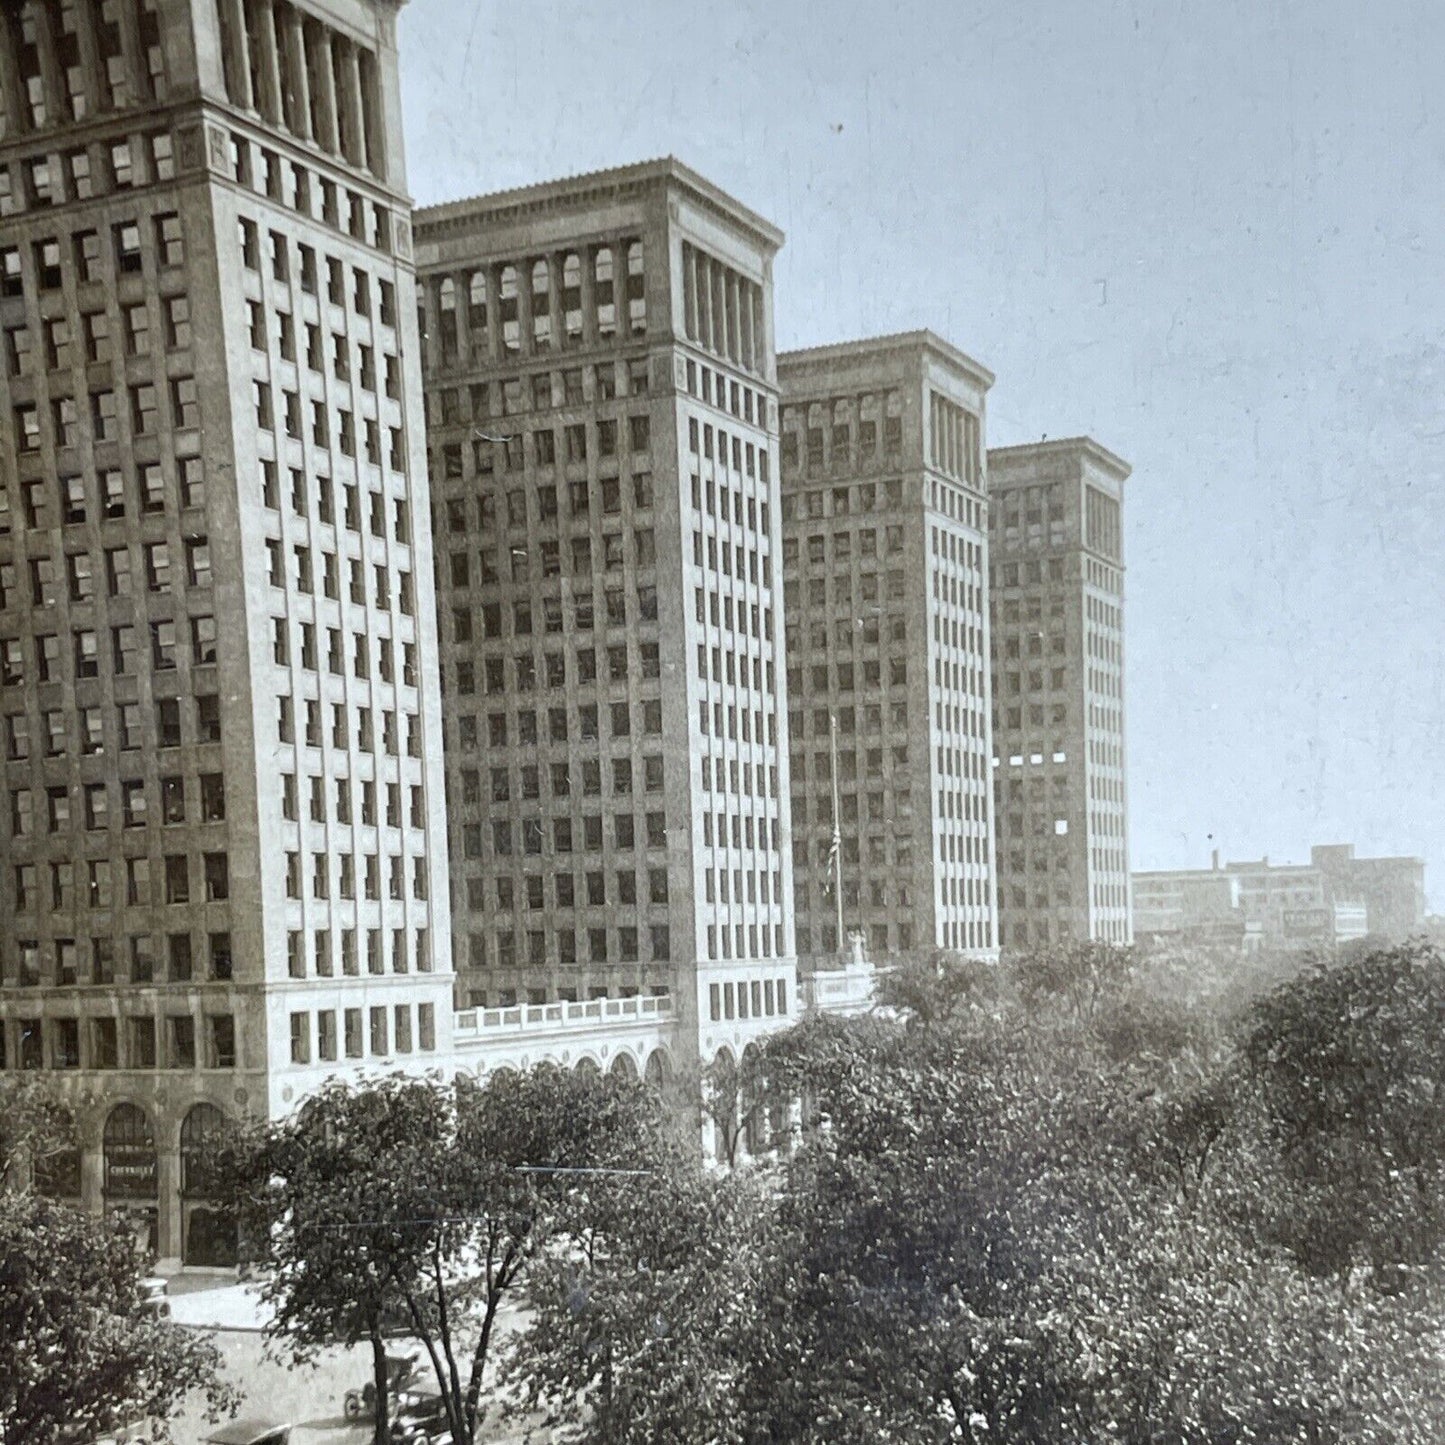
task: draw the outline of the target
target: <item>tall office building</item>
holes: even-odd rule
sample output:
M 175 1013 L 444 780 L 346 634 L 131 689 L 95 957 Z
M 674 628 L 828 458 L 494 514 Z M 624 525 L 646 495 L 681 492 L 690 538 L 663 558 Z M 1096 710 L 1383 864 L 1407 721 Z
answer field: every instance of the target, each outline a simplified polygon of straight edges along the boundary
M 989 450 L 989 459 L 992 649 L 1000 944 L 1016 950 L 1070 938 L 1129 942 L 1132 937 L 1128 852 L 1123 689 L 1124 605 L 1121 505 L 1128 465 L 1087 437 Z
M 875 961 L 890 953 L 938 947 L 989 957 L 997 952 L 994 899 L 987 605 L 988 550 L 983 444 L 986 393 L 994 378 L 986 369 L 928 331 L 786 353 L 778 361 L 782 394 L 783 544 L 799 955 L 821 968 L 846 949 L 845 935 L 861 931 Z
M 327 1073 L 447 1053 L 452 1026 L 440 722 L 420 378 L 394 43 L 396 5 L 382 0 L 33 0 L 4 6 L 0 29 L 0 333 L 0 770 L 0 917 L 0 1063 L 56 1071 L 88 1093 L 81 1151 L 46 1170 L 43 1188 L 134 1211 L 161 1256 L 216 1263 L 231 1246 L 193 1167 L 219 1114 L 278 1114 Z
M 673 998 L 682 1060 L 731 1048 L 788 1018 L 795 1005 L 785 697 L 783 670 L 771 264 L 781 233 L 687 168 L 669 159 L 429 208 L 417 214 L 447 748 L 455 945 L 462 1004 L 497 1006 L 667 992 Z

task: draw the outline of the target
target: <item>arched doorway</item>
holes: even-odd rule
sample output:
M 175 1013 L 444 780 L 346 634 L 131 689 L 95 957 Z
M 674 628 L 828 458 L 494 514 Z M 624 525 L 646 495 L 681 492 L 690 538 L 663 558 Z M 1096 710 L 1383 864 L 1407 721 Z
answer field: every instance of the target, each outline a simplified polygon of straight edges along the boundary
M 631 1054 L 625 1051 L 621 1051 L 615 1057 L 608 1071 L 610 1076 L 630 1082 L 637 1082 L 639 1077 L 636 1064 Z
M 106 1208 L 119 1210 L 133 1219 L 140 1244 L 154 1257 L 158 1249 L 158 1169 L 155 1137 L 149 1116 L 134 1103 L 122 1103 L 114 1107 L 105 1121 L 102 1143 L 103 1173 L 103 1200 Z
M 591 1078 L 601 1078 L 601 1071 L 599 1065 L 592 1057 L 583 1055 L 577 1062 L 575 1066 L 575 1074 Z
M 180 1141 L 182 1216 L 182 1262 L 187 1265 L 222 1268 L 234 1266 L 237 1259 L 237 1231 L 234 1213 L 216 1204 L 211 1171 L 219 1136 L 226 1123 L 224 1114 L 210 1103 L 198 1103 L 189 1110 L 182 1124 Z
M 665 1050 L 657 1047 L 649 1056 L 646 1062 L 644 1078 L 652 1088 L 661 1089 L 667 1086 L 671 1077 L 671 1070 L 669 1058 Z

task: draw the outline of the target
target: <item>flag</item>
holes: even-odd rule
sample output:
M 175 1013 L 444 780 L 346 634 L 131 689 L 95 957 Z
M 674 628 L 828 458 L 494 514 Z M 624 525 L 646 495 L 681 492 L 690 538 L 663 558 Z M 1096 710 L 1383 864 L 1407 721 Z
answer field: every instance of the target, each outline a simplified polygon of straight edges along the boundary
M 823 885 L 825 896 L 831 894 L 834 883 L 834 870 L 838 857 L 840 846 L 840 835 L 836 825 L 832 833 L 829 850 L 825 863 L 825 877 Z

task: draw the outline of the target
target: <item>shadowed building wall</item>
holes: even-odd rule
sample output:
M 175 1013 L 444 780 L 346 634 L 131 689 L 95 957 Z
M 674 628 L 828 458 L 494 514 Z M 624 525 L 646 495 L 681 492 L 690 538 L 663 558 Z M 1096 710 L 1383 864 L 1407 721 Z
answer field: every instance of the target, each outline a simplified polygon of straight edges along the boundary
M 988 650 L 986 498 L 984 488 L 985 395 L 994 378 L 986 369 L 928 331 L 803 350 L 781 356 L 784 549 L 799 953 L 819 968 L 836 964 L 847 943 L 839 934 L 832 838 L 839 849 L 843 932 L 862 932 L 875 963 L 890 954 L 938 947 L 996 957 Z M 836 816 L 832 734 L 836 724 Z
M 791 1018 L 795 1008 L 786 728 L 771 272 L 781 233 L 684 166 L 667 159 L 430 208 L 417 214 L 441 626 L 459 1003 L 482 1007 L 668 993 L 676 1005 L 682 1062 L 732 1049 Z
M 279 1114 L 328 1073 L 440 1056 L 450 1051 L 452 989 L 430 543 L 409 226 L 396 80 L 395 5 L 378 0 L 29 0 L 0 16 L 0 333 L 0 764 L 4 866 L 0 873 L 0 1063 L 56 1071 L 88 1094 L 83 1151 L 45 1182 L 60 1191 L 134 1208 L 162 1256 L 197 1259 L 223 1247 L 189 1171 L 219 1113 Z

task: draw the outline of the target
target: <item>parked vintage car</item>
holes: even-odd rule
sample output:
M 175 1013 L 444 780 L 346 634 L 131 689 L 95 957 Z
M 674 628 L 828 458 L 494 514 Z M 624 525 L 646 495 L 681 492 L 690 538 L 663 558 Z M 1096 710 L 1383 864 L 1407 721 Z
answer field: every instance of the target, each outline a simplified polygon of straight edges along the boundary
M 142 1296 L 141 1307 L 144 1312 L 160 1318 L 170 1318 L 172 1311 L 168 1295 L 168 1281 L 161 1277 L 146 1277 L 139 1282 Z
M 444 1399 L 440 1392 L 433 1388 L 411 1388 L 399 1393 L 390 1426 L 391 1437 L 395 1445 L 452 1445 Z
M 289 1445 L 292 1424 L 252 1418 L 240 1420 L 221 1427 L 207 1438 L 207 1445 Z
M 388 1393 L 392 1403 L 392 1412 L 395 1412 L 398 1397 L 413 1381 L 419 1371 L 421 1360 L 420 1349 L 387 1355 Z M 375 1414 L 375 1382 L 369 1379 L 360 1387 L 346 1391 L 343 1404 L 344 1415 L 350 1420 L 373 1418 Z

